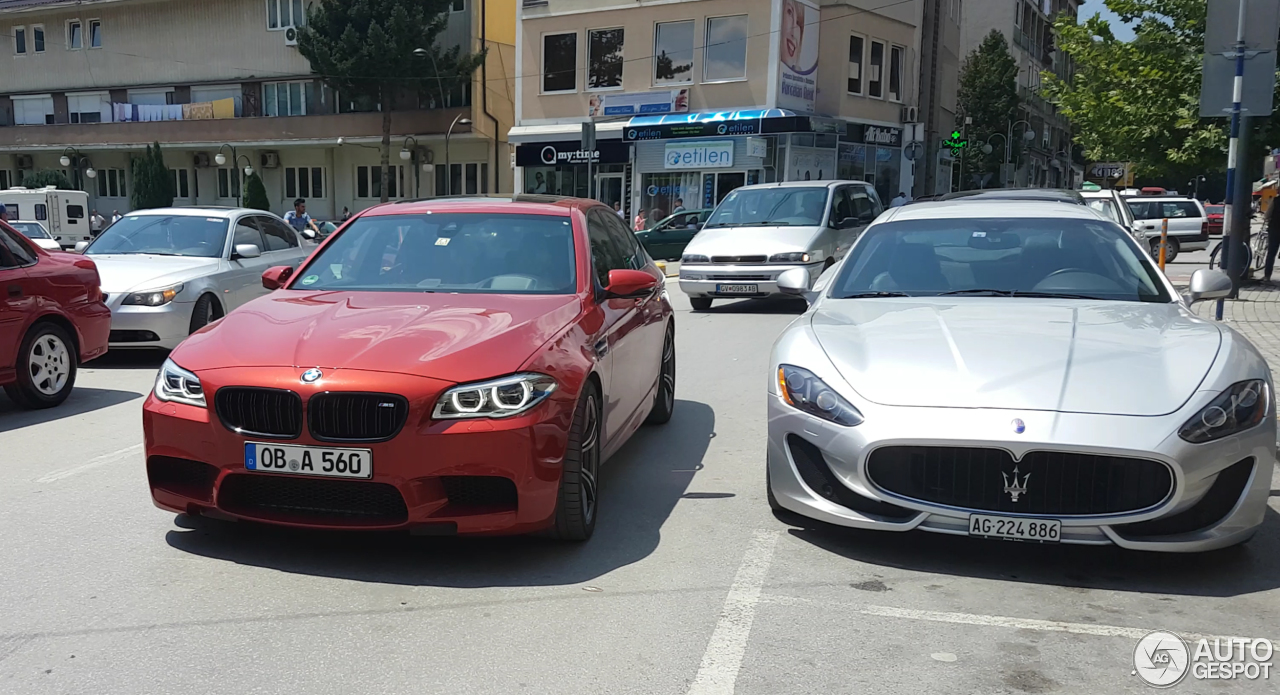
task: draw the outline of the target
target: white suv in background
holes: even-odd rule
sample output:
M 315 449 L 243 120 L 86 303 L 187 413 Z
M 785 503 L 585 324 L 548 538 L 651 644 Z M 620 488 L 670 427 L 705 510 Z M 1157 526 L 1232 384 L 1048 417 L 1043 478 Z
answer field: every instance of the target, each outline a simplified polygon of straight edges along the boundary
M 1170 262 L 1182 251 L 1202 250 L 1208 248 L 1209 240 L 1207 215 L 1201 202 L 1196 199 L 1178 196 L 1137 196 L 1124 198 L 1134 218 L 1136 227 L 1145 232 L 1153 257 L 1158 253 L 1163 219 L 1168 218 L 1168 244 L 1166 252 L 1166 262 Z

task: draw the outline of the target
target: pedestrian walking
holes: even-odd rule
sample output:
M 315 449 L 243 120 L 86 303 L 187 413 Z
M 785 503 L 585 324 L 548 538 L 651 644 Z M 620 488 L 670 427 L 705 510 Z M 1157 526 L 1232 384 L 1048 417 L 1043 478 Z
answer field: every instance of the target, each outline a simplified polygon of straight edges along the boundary
M 306 204 L 305 199 L 299 198 L 294 201 L 294 209 L 285 214 L 284 219 L 289 224 L 297 231 L 301 233 L 308 229 L 310 229 L 319 235 L 320 230 L 310 216 L 306 212 Z
M 1280 245 L 1280 204 L 1271 204 L 1268 209 L 1265 218 L 1267 238 L 1267 254 L 1264 271 L 1263 281 L 1270 284 L 1274 265 Z
M 106 223 L 106 221 L 96 209 L 91 213 L 90 222 L 91 235 L 96 237 L 103 229 Z
M 907 194 L 900 191 L 892 200 L 889 207 L 899 207 L 903 205 L 907 202 Z
M 677 197 L 675 201 L 675 205 L 672 211 L 672 214 L 676 214 L 681 212 L 686 209 L 683 202 L 682 198 Z
M 647 229 L 646 212 L 642 209 L 638 211 L 633 223 L 633 230 L 638 232 Z

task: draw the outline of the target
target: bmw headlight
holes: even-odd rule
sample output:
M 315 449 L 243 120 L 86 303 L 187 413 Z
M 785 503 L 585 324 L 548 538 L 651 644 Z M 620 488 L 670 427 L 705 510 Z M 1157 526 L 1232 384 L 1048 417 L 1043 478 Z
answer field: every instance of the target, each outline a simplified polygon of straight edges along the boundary
M 1250 380 L 1237 383 L 1228 388 L 1182 426 L 1178 433 L 1181 438 L 1191 443 L 1205 443 L 1244 431 L 1258 425 L 1265 418 L 1269 405 L 1269 390 L 1264 380 Z
M 127 296 L 123 302 L 123 305 L 135 305 L 155 307 L 164 305 L 170 303 L 183 289 L 184 285 L 180 283 L 173 286 L 157 290 L 144 292 L 132 293 Z
M 824 419 L 846 426 L 855 426 L 863 422 L 864 418 L 856 408 L 812 373 L 805 369 L 789 365 L 780 365 L 778 369 L 779 390 L 785 401 L 795 408 Z
M 811 254 L 807 252 L 790 252 L 786 253 L 774 254 L 769 258 L 769 262 L 774 263 L 808 263 L 811 259 Z
M 489 418 L 501 418 L 515 416 L 528 411 L 546 399 L 558 386 L 552 377 L 536 373 L 523 373 L 497 379 L 460 385 L 450 388 L 439 397 L 433 412 L 433 417 L 438 419 Z
M 182 403 L 198 407 L 207 407 L 202 385 L 198 377 L 193 373 L 180 367 L 170 359 L 166 359 L 158 374 L 153 394 L 161 401 Z
M 710 260 L 708 256 L 702 255 L 691 254 L 682 256 L 682 263 L 693 264 L 701 263 L 703 264 L 710 263 Z

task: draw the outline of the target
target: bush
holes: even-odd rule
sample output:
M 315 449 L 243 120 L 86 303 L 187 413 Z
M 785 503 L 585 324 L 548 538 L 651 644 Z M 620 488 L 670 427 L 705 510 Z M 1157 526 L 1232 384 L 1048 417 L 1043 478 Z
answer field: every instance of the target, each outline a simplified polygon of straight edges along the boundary
M 132 160 L 131 164 L 133 183 L 131 202 L 134 210 L 171 207 L 175 196 L 174 183 L 170 172 L 164 161 L 158 141 L 153 146 L 149 145 L 143 155 Z
M 246 178 L 244 191 L 245 197 L 243 203 L 244 207 L 266 211 L 270 211 L 270 205 L 265 187 L 259 175 L 255 172 Z
M 25 176 L 20 185 L 25 188 L 34 189 L 43 188 L 49 186 L 54 186 L 58 189 L 65 190 L 74 190 L 74 187 L 63 172 L 56 170 L 42 170 Z

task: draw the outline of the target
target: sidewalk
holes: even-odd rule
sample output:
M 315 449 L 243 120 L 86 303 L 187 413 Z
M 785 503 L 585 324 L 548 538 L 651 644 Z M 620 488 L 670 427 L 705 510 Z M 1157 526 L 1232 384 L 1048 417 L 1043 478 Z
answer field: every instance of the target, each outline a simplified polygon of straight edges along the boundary
M 1241 288 L 1238 299 L 1225 301 L 1222 321 L 1249 339 L 1266 358 L 1273 371 L 1280 373 L 1280 286 L 1261 284 L 1251 284 Z M 1194 305 L 1193 310 L 1201 318 L 1214 319 L 1216 301 L 1206 301 Z

